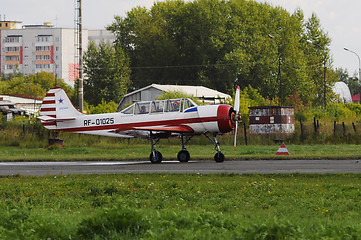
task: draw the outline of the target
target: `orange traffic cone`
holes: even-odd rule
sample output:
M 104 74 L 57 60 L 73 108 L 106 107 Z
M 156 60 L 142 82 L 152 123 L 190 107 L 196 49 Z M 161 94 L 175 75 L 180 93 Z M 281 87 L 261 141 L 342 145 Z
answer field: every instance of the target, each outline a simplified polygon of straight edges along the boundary
M 282 143 L 282 144 L 278 150 L 277 149 L 276 155 L 290 155 L 284 143 Z

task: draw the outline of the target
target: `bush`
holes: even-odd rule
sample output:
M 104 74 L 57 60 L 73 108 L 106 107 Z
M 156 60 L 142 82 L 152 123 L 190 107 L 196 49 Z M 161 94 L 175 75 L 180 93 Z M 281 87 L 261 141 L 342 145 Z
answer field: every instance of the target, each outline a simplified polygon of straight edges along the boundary
M 104 209 L 100 210 L 95 214 L 89 218 L 85 219 L 80 223 L 77 234 L 82 239 L 101 239 L 118 238 L 118 236 L 129 236 L 127 237 L 135 236 L 139 237 L 143 233 L 150 227 L 150 222 L 141 214 L 137 210 L 126 207 L 120 206 L 122 207 L 117 206 L 110 209 Z
M 108 102 L 108 104 L 103 98 L 101 102 L 101 103 L 96 106 L 90 105 L 88 106 L 87 113 L 90 114 L 95 114 L 108 113 L 112 113 L 116 112 L 117 106 L 117 104 L 113 101 Z

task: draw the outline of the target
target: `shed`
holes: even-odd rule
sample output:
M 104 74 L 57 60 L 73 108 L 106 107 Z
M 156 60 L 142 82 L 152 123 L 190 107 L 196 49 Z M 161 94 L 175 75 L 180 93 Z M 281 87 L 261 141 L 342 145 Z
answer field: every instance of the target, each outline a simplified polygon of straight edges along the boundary
M 231 97 L 230 95 L 202 86 L 197 86 L 175 85 L 165 85 L 153 84 L 140 89 L 129 93 L 124 95 L 117 108 L 117 112 L 125 108 L 125 107 L 133 102 L 142 101 L 149 101 L 154 100 L 164 92 L 171 91 L 179 91 L 184 93 L 188 95 L 191 95 L 198 98 L 203 100 L 209 103 L 216 103 L 214 104 L 220 103 L 220 100 L 224 100 Z
M 249 121 L 250 123 L 249 128 L 250 134 L 268 134 L 285 133 L 290 134 L 288 133 L 293 133 L 295 129 L 294 124 L 294 107 L 284 106 L 259 106 L 257 107 L 249 107 Z

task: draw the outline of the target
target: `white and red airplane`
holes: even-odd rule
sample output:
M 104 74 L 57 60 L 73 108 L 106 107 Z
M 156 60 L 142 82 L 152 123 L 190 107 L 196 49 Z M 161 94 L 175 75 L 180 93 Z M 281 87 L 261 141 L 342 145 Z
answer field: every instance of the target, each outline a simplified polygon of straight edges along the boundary
M 237 87 L 235 103 L 235 108 L 225 104 L 217 105 L 213 105 L 199 106 L 189 98 L 137 102 L 123 110 L 115 113 L 95 114 L 88 115 L 80 112 L 74 107 L 66 93 L 62 88 L 57 87 L 48 91 L 41 105 L 39 118 L 45 128 L 56 131 L 62 131 L 105 136 L 129 138 L 150 138 L 151 146 L 150 162 L 159 164 L 162 160 L 162 154 L 154 148 L 161 138 L 167 138 L 171 136 L 181 136 L 182 150 L 178 153 L 177 157 L 180 162 L 188 162 L 191 156 L 185 146 L 192 136 L 203 134 L 215 144 L 215 149 L 217 152 L 214 157 L 216 162 L 223 162 L 225 158 L 219 147 L 219 143 L 215 137 L 219 134 L 226 133 L 235 128 L 240 117 L 239 112 L 239 87 Z M 213 135 L 213 140 L 208 136 L 208 132 Z

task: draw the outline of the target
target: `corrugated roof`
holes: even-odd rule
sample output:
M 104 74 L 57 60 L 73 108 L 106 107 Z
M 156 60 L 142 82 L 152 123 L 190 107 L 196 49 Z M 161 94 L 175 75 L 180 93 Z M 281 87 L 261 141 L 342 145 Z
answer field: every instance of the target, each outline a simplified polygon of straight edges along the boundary
M 17 104 L 34 104 L 34 101 L 38 104 L 40 104 L 42 103 L 42 99 L 37 98 L 39 99 L 34 100 L 34 99 L 35 98 L 31 98 L 25 97 L 27 98 L 22 97 L 6 95 L 0 95 L 0 98 L 4 100 L 4 101 L 8 101 Z
M 153 84 L 149 87 L 153 87 L 163 91 L 168 91 L 166 92 L 173 91 L 180 91 L 188 95 L 192 95 L 195 97 L 213 97 L 230 98 L 231 96 L 227 94 L 218 91 L 202 86 L 197 86 L 177 85 L 165 85 Z

